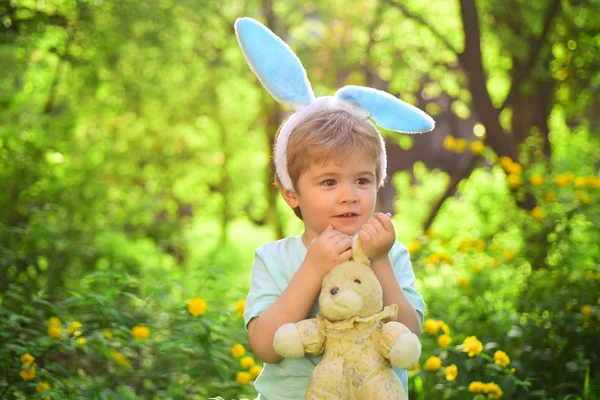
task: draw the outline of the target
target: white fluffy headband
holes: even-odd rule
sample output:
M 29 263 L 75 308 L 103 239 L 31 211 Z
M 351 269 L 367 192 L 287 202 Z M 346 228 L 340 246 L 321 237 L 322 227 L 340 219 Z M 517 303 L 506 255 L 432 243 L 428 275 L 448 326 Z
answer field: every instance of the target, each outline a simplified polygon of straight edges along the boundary
M 434 120 L 421 110 L 385 92 L 371 88 L 358 86 L 346 86 L 340 89 L 332 96 L 315 97 L 305 70 L 298 58 L 287 44 L 262 24 L 252 18 L 238 18 L 235 23 L 235 30 L 240 46 L 251 69 L 266 89 L 277 101 L 294 109 L 295 113 L 288 118 L 281 128 L 275 146 L 275 159 L 276 171 L 283 188 L 294 191 L 287 167 L 287 145 L 291 133 L 298 123 L 317 111 L 328 109 L 342 109 L 359 116 L 369 116 L 377 125 L 389 130 L 407 133 L 422 133 L 430 131 L 434 128 Z M 379 185 L 383 184 L 386 174 L 387 159 L 382 137 L 382 152 L 379 160 L 381 172 Z

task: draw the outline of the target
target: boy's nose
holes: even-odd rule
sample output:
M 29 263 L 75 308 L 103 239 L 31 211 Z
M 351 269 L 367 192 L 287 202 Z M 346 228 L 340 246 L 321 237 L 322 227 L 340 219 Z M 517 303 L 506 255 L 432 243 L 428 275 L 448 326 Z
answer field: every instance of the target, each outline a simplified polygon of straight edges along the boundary
M 352 203 L 357 202 L 358 199 L 354 188 L 350 185 L 347 185 L 342 188 L 342 192 L 340 198 L 341 202 L 344 203 Z

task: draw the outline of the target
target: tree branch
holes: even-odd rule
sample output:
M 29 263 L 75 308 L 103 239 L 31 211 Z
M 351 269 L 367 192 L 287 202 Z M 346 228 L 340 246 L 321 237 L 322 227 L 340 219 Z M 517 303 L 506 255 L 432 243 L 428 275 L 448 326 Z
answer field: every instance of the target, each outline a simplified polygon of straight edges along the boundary
M 416 21 L 430 30 L 433 35 L 450 50 L 458 55 L 459 53 L 453 46 L 445 37 L 444 35 L 422 18 L 421 16 L 411 13 L 403 4 L 397 3 L 393 0 L 385 0 L 393 7 L 398 9 L 407 17 Z
M 506 106 L 512 102 L 514 97 L 518 94 L 519 87 L 531 72 L 535 65 L 542 46 L 545 42 L 550 29 L 552 21 L 560 8 L 560 0 L 553 0 L 552 4 L 549 6 L 544 19 L 544 25 L 542 31 L 532 44 L 530 48 L 531 50 L 526 64 L 516 73 L 511 85 L 510 91 L 500 109 L 501 112 Z
M 455 174 L 451 176 L 451 180 L 443 195 L 442 195 L 431 209 L 428 217 L 423 226 L 423 231 L 427 231 L 432 224 L 438 212 L 447 198 L 451 196 L 455 192 L 458 185 L 462 180 L 470 176 L 470 175 L 481 158 L 480 156 L 475 156 L 469 151 L 461 160 Z

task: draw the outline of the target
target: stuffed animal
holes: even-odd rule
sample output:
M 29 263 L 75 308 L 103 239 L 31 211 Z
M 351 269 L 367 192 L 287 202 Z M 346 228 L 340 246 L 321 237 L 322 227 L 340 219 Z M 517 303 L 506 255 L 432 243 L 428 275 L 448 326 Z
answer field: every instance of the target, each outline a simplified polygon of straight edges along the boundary
M 323 279 L 319 300 L 320 314 L 315 318 L 282 325 L 275 333 L 273 345 L 275 352 L 285 358 L 301 358 L 307 353 L 313 355 L 323 354 L 322 360 L 313 371 L 307 386 L 306 399 L 352 400 L 407 400 L 406 392 L 400 380 L 392 369 L 392 365 L 402 369 L 411 368 L 417 362 L 421 352 L 421 345 L 417 336 L 404 325 L 398 322 L 385 322 L 397 316 L 397 305 L 383 307 L 381 286 L 358 242 L 355 237 L 353 248 L 353 259 L 334 267 Z

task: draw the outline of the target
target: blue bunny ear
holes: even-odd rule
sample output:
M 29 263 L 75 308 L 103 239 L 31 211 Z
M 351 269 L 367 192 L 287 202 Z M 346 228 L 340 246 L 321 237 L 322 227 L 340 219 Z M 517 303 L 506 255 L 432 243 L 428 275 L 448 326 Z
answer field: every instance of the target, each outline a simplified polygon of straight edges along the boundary
M 245 17 L 235 20 L 235 30 L 240 46 L 251 69 L 269 93 L 279 102 L 289 106 L 296 110 L 309 104 L 315 97 L 307 77 L 306 72 L 298 58 L 288 45 L 265 26 L 253 19 Z
M 357 86 L 345 86 L 337 91 L 335 95 L 338 98 L 355 105 L 368 112 L 370 116 L 379 126 L 390 130 L 407 133 L 423 133 L 433 130 L 435 123 L 433 119 L 420 109 L 400 100 L 388 93 L 372 88 Z

